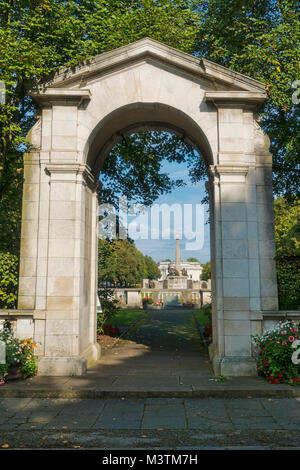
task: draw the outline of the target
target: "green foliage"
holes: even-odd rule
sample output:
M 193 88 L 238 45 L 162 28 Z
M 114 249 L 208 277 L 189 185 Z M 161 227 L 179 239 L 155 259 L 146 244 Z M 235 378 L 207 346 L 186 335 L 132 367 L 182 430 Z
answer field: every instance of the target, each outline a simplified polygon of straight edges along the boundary
M 5 309 L 12 308 L 16 306 L 17 297 L 18 275 L 18 260 L 17 256 L 7 253 L 0 251 L 0 309 Z
M 212 321 L 211 309 L 204 307 L 198 310 L 195 310 L 194 313 L 197 319 L 200 326 L 207 326 L 211 325 Z
M 6 348 L 6 363 L 0 365 L 0 381 L 3 381 L 9 372 L 9 369 L 13 367 L 20 367 L 24 378 L 27 378 L 36 374 L 37 370 L 37 360 L 34 354 L 34 349 L 36 346 L 31 339 L 20 340 L 14 337 L 10 322 L 6 320 L 3 329 L 0 333 L 0 341 L 4 341 Z
M 98 278 L 99 282 L 102 281 L 109 281 L 115 283 L 117 280 L 117 255 L 114 242 L 107 239 L 99 239 L 98 244 Z
M 21 213 L 22 210 L 22 177 L 16 178 L 12 181 L 0 200 L 0 252 L 7 252 L 13 255 L 19 256 L 20 244 Z
M 278 286 L 279 310 L 300 310 L 300 257 L 294 257 L 281 257 L 276 259 L 276 263 Z
M 121 282 L 121 285 L 132 286 L 142 283 L 142 280 L 146 278 L 155 279 L 161 276 L 161 274 L 155 262 L 151 257 L 143 255 L 135 246 L 133 242 L 127 239 L 117 239 L 112 241 L 108 240 L 99 240 L 98 270 L 99 274 L 99 282 L 100 286 L 103 281 L 109 281 L 113 283 Z
M 100 201 L 114 204 L 117 208 L 119 196 L 125 196 L 130 204 L 136 203 L 150 206 L 161 194 L 170 193 L 173 189 L 186 185 L 182 179 L 174 179 L 168 174 L 161 171 L 162 166 L 164 161 L 183 163 L 187 164 L 191 181 L 196 182 L 206 177 L 206 170 L 202 158 L 193 148 L 178 137 L 167 132 L 151 131 L 145 131 L 126 137 L 126 141 L 115 145 L 107 157 L 101 170 L 101 180 L 102 186 L 98 192 Z
M 211 264 L 212 263 L 208 262 L 202 265 L 203 270 L 202 268 L 201 280 L 205 281 L 209 281 L 207 280 L 211 279 Z
M 191 257 L 186 260 L 189 262 L 199 262 L 199 260 L 197 258 Z
M 27 95 L 27 86 L 29 81 L 38 81 L 41 77 L 54 72 L 61 66 L 71 67 L 100 53 L 119 47 L 148 36 L 185 51 L 191 51 L 196 35 L 198 15 L 190 10 L 187 2 L 180 0 L 176 1 L 168 0 L 155 1 L 143 0 L 133 2 L 126 0 L 116 2 L 112 0 L 17 0 L 1 2 L 0 7 L 0 80 L 4 81 L 6 86 L 6 104 L 0 106 L 0 199 L 12 181 L 17 177 L 19 165 L 17 156 L 21 144 L 26 145 L 25 136 L 34 121 L 34 105 Z
M 278 285 L 279 309 L 300 309 L 300 201 L 298 200 L 291 202 L 279 196 L 274 203 L 275 232 L 276 248 L 276 262 Z
M 102 312 L 97 315 L 97 330 L 98 334 L 103 334 L 103 327 L 105 323 L 118 314 L 119 310 L 119 304 L 118 300 L 114 297 L 114 291 L 111 289 L 105 289 L 107 288 L 99 290 L 99 298 L 102 310 Z
M 278 197 L 274 202 L 274 211 L 275 231 L 276 249 L 277 257 L 296 256 L 300 256 L 300 199 L 293 202 L 291 202 L 282 197 Z
M 199 56 L 205 57 L 222 65 L 261 81 L 265 83 L 269 98 L 262 112 L 261 126 L 269 134 L 271 141 L 271 151 L 273 155 L 274 187 L 276 194 L 299 195 L 300 179 L 299 163 L 300 145 L 299 121 L 300 117 L 300 106 L 292 104 L 292 83 L 299 78 L 300 48 L 300 15 L 299 2 L 295 0 L 238 0 L 234 1 L 212 0 L 201 0 L 193 3 L 201 18 L 199 24 L 197 44 L 195 50 Z
M 260 374 L 266 377 L 272 383 L 288 383 L 291 385 L 300 385 L 300 364 L 296 364 L 292 359 L 293 354 L 296 352 L 297 346 L 296 342 L 296 350 L 293 346 L 293 343 L 300 339 L 300 323 L 288 320 L 280 322 L 274 327 L 266 331 L 260 336 L 254 336 L 253 338 L 258 348 L 257 355 L 258 370 Z
M 143 310 L 122 309 L 115 315 L 113 317 L 109 322 L 110 326 L 129 326 L 136 322 L 140 317 L 141 319 L 141 315 L 144 314 Z
M 150 280 L 159 279 L 161 276 L 161 272 L 157 264 L 150 256 L 146 255 L 144 256 L 146 267 L 146 278 Z

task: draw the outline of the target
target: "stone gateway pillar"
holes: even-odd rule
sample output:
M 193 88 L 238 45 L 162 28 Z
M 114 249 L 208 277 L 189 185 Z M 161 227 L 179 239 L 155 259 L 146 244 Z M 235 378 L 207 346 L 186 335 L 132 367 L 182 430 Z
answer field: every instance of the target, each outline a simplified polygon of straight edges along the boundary
M 73 69 L 60 69 L 54 77 L 39 84 L 30 94 L 40 110 L 39 119 L 28 135 L 31 146 L 24 158 L 24 181 L 19 298 L 19 309 L 34 321 L 34 340 L 38 343 L 39 373 L 46 375 L 81 375 L 101 354 L 96 340 L 97 244 L 97 203 L 96 190 L 101 166 L 113 146 L 125 136 L 144 129 L 170 131 L 186 139 L 203 157 L 207 170 L 210 199 L 213 324 L 213 342 L 210 353 L 216 375 L 252 375 L 257 373 L 252 352 L 251 335 L 261 331 L 263 311 L 277 310 L 277 290 L 274 258 L 275 252 L 272 197 L 272 159 L 268 151 L 269 141 L 258 125 L 258 111 L 266 96 L 264 84 L 206 60 L 202 60 L 147 38 L 97 57 Z

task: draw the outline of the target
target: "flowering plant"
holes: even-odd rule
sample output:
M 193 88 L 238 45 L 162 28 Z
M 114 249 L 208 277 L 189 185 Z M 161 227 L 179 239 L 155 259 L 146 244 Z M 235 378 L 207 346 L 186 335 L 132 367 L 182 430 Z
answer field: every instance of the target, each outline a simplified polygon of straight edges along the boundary
M 22 340 L 15 338 L 11 329 L 11 325 L 9 321 L 5 321 L 3 329 L 0 333 L 0 341 L 4 341 L 6 352 L 6 364 L 0 364 L 0 382 L 3 383 L 11 367 L 20 367 L 23 377 L 26 378 L 35 375 L 37 371 L 37 361 L 34 352 L 34 348 L 37 348 L 36 344 L 32 342 L 32 339 L 28 339 Z
M 273 327 L 267 330 L 260 336 L 258 335 L 252 337 L 258 349 L 256 349 L 258 370 L 259 374 L 265 376 L 270 383 L 288 383 L 291 385 L 300 385 L 300 364 L 297 364 L 293 357 L 296 351 L 295 345 L 299 350 L 298 340 L 300 340 L 300 324 L 291 320 L 286 320 L 280 322 Z
M 143 297 L 142 301 L 144 305 L 145 303 L 149 304 L 152 304 L 153 302 L 153 298 L 149 296 L 147 297 Z

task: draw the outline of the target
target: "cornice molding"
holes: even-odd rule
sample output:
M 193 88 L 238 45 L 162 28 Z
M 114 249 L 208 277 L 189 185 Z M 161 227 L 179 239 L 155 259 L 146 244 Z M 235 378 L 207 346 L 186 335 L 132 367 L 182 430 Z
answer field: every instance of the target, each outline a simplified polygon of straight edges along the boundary
M 37 90 L 48 88 L 62 88 L 66 86 L 74 86 L 78 83 L 79 87 L 90 77 L 97 74 L 100 74 L 114 68 L 140 59 L 153 58 L 165 64 L 168 63 L 179 69 L 183 69 L 195 75 L 206 78 L 213 82 L 214 81 L 223 82 L 227 87 L 248 91 L 265 93 L 265 85 L 259 81 L 230 70 L 206 59 L 202 59 L 176 49 L 149 38 L 145 38 L 138 41 L 111 51 L 100 54 L 72 68 L 61 68 L 52 76 L 46 77 L 37 84 Z

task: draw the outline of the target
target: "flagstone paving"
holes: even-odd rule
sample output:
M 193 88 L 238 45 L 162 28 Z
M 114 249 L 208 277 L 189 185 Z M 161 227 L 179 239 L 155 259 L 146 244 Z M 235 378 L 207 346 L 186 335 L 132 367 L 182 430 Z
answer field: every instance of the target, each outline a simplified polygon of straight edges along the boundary
M 72 447 L 78 444 L 82 447 L 113 448 L 150 448 L 168 445 L 176 449 L 194 446 L 194 448 L 242 445 L 256 445 L 288 447 L 298 447 L 300 442 L 300 399 L 182 399 L 174 398 L 120 399 L 39 399 L 3 398 L 0 404 L 0 446 L 8 444 L 9 448 L 34 447 Z
M 100 399 L 117 397 L 138 398 L 160 397 L 187 398 L 197 397 L 206 398 L 244 398 L 250 397 L 289 398 L 300 396 L 300 387 L 293 387 L 283 384 L 276 385 L 270 384 L 262 377 L 232 377 L 224 382 L 216 381 L 210 363 L 207 350 L 203 345 L 193 317 L 193 310 L 176 310 L 156 311 L 148 312 L 128 334 L 125 341 L 120 341 L 115 347 L 103 351 L 101 359 L 90 368 L 85 375 L 78 377 L 34 377 L 25 381 L 21 380 L 12 381 L 0 387 L 0 398 L 8 397 L 31 398 L 80 398 L 84 399 L 95 398 Z

